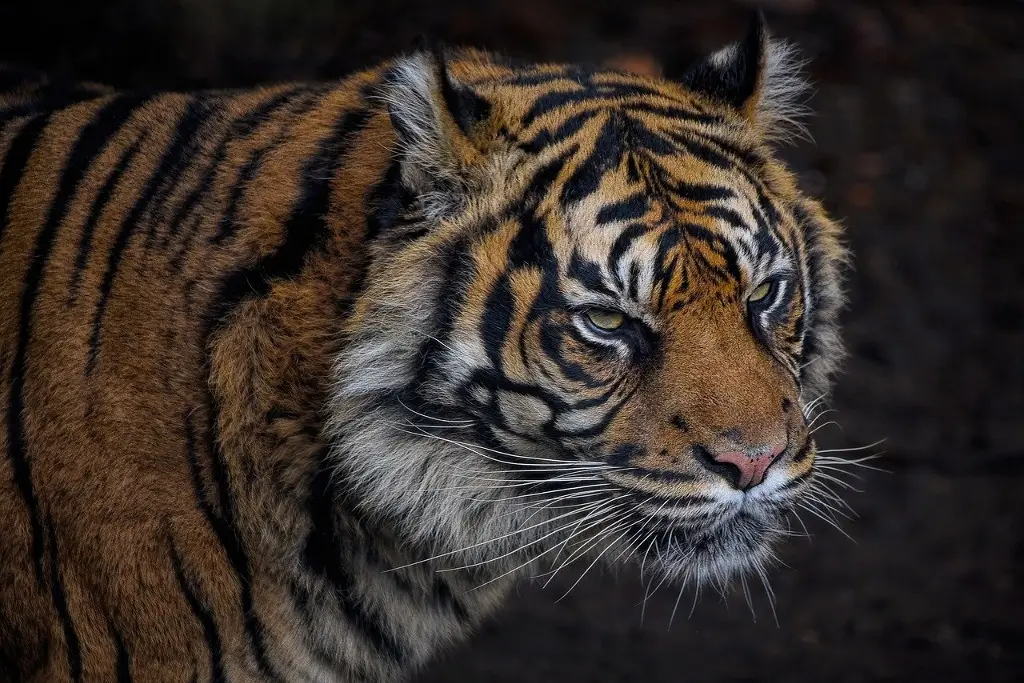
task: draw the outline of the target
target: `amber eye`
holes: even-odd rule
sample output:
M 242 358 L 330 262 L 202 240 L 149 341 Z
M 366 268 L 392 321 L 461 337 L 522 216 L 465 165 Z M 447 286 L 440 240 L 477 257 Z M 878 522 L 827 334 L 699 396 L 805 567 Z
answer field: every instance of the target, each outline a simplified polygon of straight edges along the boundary
M 593 308 L 586 311 L 586 316 L 590 323 L 599 329 L 605 331 L 613 331 L 621 327 L 624 323 L 626 318 L 624 314 L 613 310 L 597 308 Z
M 748 302 L 753 303 L 757 303 L 763 301 L 771 294 L 774 285 L 773 281 L 769 280 L 764 282 L 754 289 L 748 297 Z

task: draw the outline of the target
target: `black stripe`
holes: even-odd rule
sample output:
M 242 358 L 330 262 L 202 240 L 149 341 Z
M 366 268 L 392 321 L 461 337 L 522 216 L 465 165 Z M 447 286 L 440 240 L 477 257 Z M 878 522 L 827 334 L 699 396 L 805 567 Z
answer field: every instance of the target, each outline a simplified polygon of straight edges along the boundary
M 605 415 L 595 424 L 590 427 L 577 431 L 555 429 L 554 432 L 558 437 L 585 438 L 592 438 L 604 432 L 611 422 L 638 391 L 639 385 L 629 390 L 625 396 L 619 401 L 613 404 Z
M 439 255 L 444 261 L 444 272 L 442 278 L 445 293 L 432 315 L 428 333 L 417 352 L 418 369 L 412 386 L 420 386 L 436 370 L 442 350 L 446 347 L 457 316 L 466 296 L 465 285 L 467 278 L 464 274 L 473 272 L 474 266 L 466 251 L 467 247 L 465 241 L 459 240 L 446 247 L 447 252 Z
M 417 198 L 404 185 L 401 178 L 401 163 L 396 159 L 390 163 L 381 180 L 367 193 L 366 204 L 366 239 L 371 239 L 387 234 Z
M 50 583 L 52 602 L 61 625 L 67 650 L 67 656 L 69 671 L 69 676 L 72 681 L 82 681 L 82 670 L 81 651 L 79 641 L 69 609 L 59 569 L 58 549 L 55 531 L 51 520 L 49 525 Z
M 214 617 L 210 610 L 203 605 L 185 576 L 180 557 L 172 539 L 169 538 L 171 560 L 174 572 L 180 588 L 186 599 L 193 614 L 203 629 L 204 637 L 210 652 L 211 683 L 222 683 L 226 682 L 222 654 L 222 643 Z
M 290 89 L 272 97 L 233 122 L 217 146 L 199 181 L 178 208 L 168 223 L 168 228 L 162 246 L 167 245 L 172 237 L 178 235 L 183 224 L 196 208 L 202 204 L 213 188 L 216 175 L 221 169 L 230 144 L 250 135 L 262 124 L 266 122 L 281 108 L 291 103 L 299 91 L 295 89 Z M 192 236 L 191 233 L 184 239 L 175 254 L 170 267 L 172 271 L 179 269 Z M 199 221 L 194 221 L 193 226 L 197 225 Z
M 647 212 L 649 201 L 646 195 L 638 193 L 624 198 L 601 208 L 596 219 L 597 225 L 615 222 L 625 222 L 639 219 Z
M 30 340 L 30 331 L 23 301 L 22 308 L 22 319 L 19 325 L 19 340 L 11 368 L 11 380 L 10 395 L 6 412 L 7 453 L 10 460 L 15 482 L 24 500 L 28 512 L 32 535 L 33 560 L 37 581 L 41 588 L 44 584 L 44 547 L 43 528 L 39 506 L 32 482 L 31 471 L 21 420 L 24 407 L 22 394 L 27 346 Z M 36 142 L 47 122 L 46 118 L 40 117 L 29 122 L 23 127 L 14 141 L 0 175 L 0 238 L 9 218 L 8 213 L 9 203 Z M 30 262 L 30 274 L 37 263 L 35 259 Z M 27 279 L 23 291 L 34 285 Z
M 642 457 L 646 452 L 644 447 L 638 444 L 627 442 L 616 446 L 609 451 L 605 459 L 608 464 L 620 467 L 629 466 L 634 459 Z
M 203 141 L 211 132 L 206 128 L 212 128 L 221 122 L 221 114 L 224 108 L 224 101 L 218 96 L 201 95 L 192 99 L 187 112 L 172 135 L 176 150 L 162 159 L 156 177 L 157 189 L 150 203 L 150 209 L 147 221 L 144 249 L 148 251 L 154 245 L 158 229 L 164 231 L 163 243 L 168 242 L 172 225 L 167 221 L 171 200 L 180 184 L 185 181 L 187 171 L 195 166 L 203 150 Z
M 687 201 L 698 203 L 727 200 L 733 198 L 737 195 L 734 190 L 726 186 L 708 185 L 697 183 L 688 183 L 684 181 L 666 178 L 667 183 L 674 194 Z
M 608 256 L 607 267 L 617 285 L 621 289 L 624 284 L 618 270 L 620 262 L 636 240 L 651 231 L 653 227 L 643 223 L 633 223 L 621 232 L 614 242 Z
M 575 104 L 585 104 L 591 107 L 616 108 L 658 115 L 669 119 L 714 125 L 724 122 L 721 116 L 698 113 L 680 106 L 666 105 L 656 105 L 641 99 L 623 102 L 623 99 L 652 97 L 665 98 L 662 94 L 632 83 L 607 83 L 601 84 L 582 83 L 572 90 L 564 90 L 549 92 L 536 99 L 533 105 L 520 120 L 524 128 L 530 126 L 536 119 L 562 108 Z
M 130 654 L 125 644 L 123 636 L 108 616 L 107 621 L 108 630 L 114 643 L 116 655 L 115 660 L 116 683 L 132 683 L 132 678 L 130 670 Z
M 221 245 L 236 234 L 238 228 L 236 219 L 240 203 L 247 188 L 259 172 L 265 157 L 270 148 L 270 145 L 256 148 L 243 165 L 230 192 L 228 204 L 224 214 L 219 222 L 217 231 L 209 240 L 211 244 Z
M 564 377 L 573 382 L 578 382 L 591 389 L 603 388 L 608 383 L 598 379 L 589 374 L 583 366 L 566 358 L 564 353 L 563 346 L 564 337 L 561 327 L 546 321 L 541 327 L 539 339 L 542 352 L 557 366 Z
M 454 593 L 449 585 L 440 575 L 436 575 L 433 584 L 432 593 L 435 603 L 449 609 L 456 619 L 461 622 L 466 622 L 469 618 L 469 614 L 466 608 Z
M 621 121 L 617 116 L 610 116 L 605 122 L 595 140 L 592 149 L 586 159 L 582 160 L 561 189 L 560 202 L 564 205 L 583 200 L 598 189 L 602 176 L 608 171 L 618 166 L 622 161 L 625 151 Z
M 576 113 L 565 120 L 553 131 L 546 129 L 539 131 L 532 137 L 519 143 L 520 147 L 529 153 L 537 153 L 547 147 L 561 142 L 577 133 L 591 120 L 599 114 L 600 110 L 594 109 Z
M 190 413 L 186 413 L 184 420 L 187 455 L 191 478 L 198 505 L 217 536 L 238 579 L 240 590 L 240 603 L 245 631 L 252 645 L 257 663 L 262 673 L 271 680 L 281 680 L 269 663 L 262 625 L 256 613 L 252 591 L 252 577 L 251 564 L 236 527 L 232 492 L 219 442 L 217 423 L 218 417 L 212 396 L 208 396 L 210 422 L 206 431 L 207 444 L 210 457 L 210 474 L 214 482 L 221 510 L 219 515 L 208 501 L 208 496 L 199 473 L 196 437 Z
M 312 481 L 309 500 L 309 516 L 311 525 L 304 552 L 304 561 L 309 570 L 331 583 L 339 607 L 348 622 L 364 636 L 377 653 L 399 663 L 405 662 L 409 656 L 402 645 L 383 623 L 383 618 L 363 603 L 351 571 L 343 563 L 343 558 L 353 558 L 358 549 L 347 547 L 346 539 L 337 527 L 335 505 L 338 495 L 329 467 L 322 463 Z
M 50 208 L 45 222 L 38 235 L 25 277 L 20 306 L 19 335 L 11 372 L 11 388 L 7 418 L 8 450 L 19 486 L 28 506 L 33 532 L 33 550 L 36 562 L 37 579 L 41 581 L 43 556 L 42 529 L 38 507 L 32 487 L 27 448 L 23 435 L 22 414 L 25 409 L 23 395 L 27 352 L 32 333 L 32 317 L 34 306 L 57 233 L 80 181 L 94 158 L 134 109 L 136 100 L 132 98 L 117 98 L 102 107 L 80 131 L 65 162 L 56 193 L 50 202 Z
M 298 275 L 311 254 L 323 248 L 328 236 L 326 217 L 330 207 L 330 193 L 331 185 L 343 161 L 354 134 L 361 129 L 369 117 L 369 110 L 350 111 L 338 120 L 331 133 L 321 144 L 316 154 L 307 160 L 303 166 L 300 198 L 294 206 L 285 227 L 285 235 L 281 245 L 274 253 L 261 259 L 251 267 L 234 271 L 222 280 L 206 320 L 207 333 L 213 330 L 246 298 L 266 297 L 274 280 L 289 279 Z
M 79 241 L 74 268 L 69 285 L 69 305 L 73 304 L 77 297 L 80 281 L 91 254 L 95 230 L 102 212 L 107 205 L 118 182 L 138 152 L 145 140 L 144 135 L 127 148 L 100 190 L 93 202 Z
M 314 596 L 306 585 L 293 580 L 289 585 L 294 604 L 303 622 L 301 634 L 304 643 L 320 663 L 333 670 L 340 681 L 369 681 L 376 678 L 363 664 L 339 658 L 337 653 L 324 647 L 321 636 L 323 630 L 320 615 L 312 610 L 312 604 L 322 604 L 319 593 Z
M 77 88 L 66 90 L 56 87 L 45 86 L 30 96 L 29 101 L 9 108 L 0 107 L 0 127 L 14 119 L 27 116 L 48 115 L 57 110 L 91 99 L 96 99 L 102 96 L 102 92 L 85 88 Z
M 112 288 L 123 256 L 144 212 L 152 202 L 163 184 L 167 173 L 182 162 L 182 153 L 208 115 L 208 104 L 194 100 L 190 100 L 183 114 L 169 135 L 173 142 L 165 149 L 160 161 L 142 188 L 142 192 L 122 222 L 114 243 L 110 249 L 106 271 L 100 287 L 100 295 L 93 320 L 85 372 L 91 376 L 98 360 L 102 325 Z
M 48 117 L 41 116 L 32 119 L 24 124 L 12 141 L 0 169 L 0 241 L 2 241 L 4 233 L 10 221 L 9 208 L 15 192 L 37 141 L 48 122 Z
M 567 275 L 583 284 L 586 288 L 594 292 L 603 294 L 614 298 L 615 293 L 605 285 L 604 278 L 599 265 L 581 256 L 578 251 L 574 249 L 567 271 Z
M 501 355 L 501 351 L 510 330 L 515 305 L 511 290 L 511 281 L 507 272 L 501 275 L 495 283 L 485 302 L 481 323 L 481 337 L 487 354 L 494 368 L 500 370 L 503 366 Z

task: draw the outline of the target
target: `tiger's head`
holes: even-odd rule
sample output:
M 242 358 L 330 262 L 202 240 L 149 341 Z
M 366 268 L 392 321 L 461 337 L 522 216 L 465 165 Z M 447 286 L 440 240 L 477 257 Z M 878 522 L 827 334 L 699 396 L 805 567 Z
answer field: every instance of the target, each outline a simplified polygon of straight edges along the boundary
M 843 251 L 837 227 L 776 158 L 771 144 L 791 129 L 802 87 L 788 46 L 769 38 L 759 17 L 746 39 L 702 59 L 678 83 L 619 72 L 554 65 L 515 67 L 482 53 L 418 54 L 397 61 L 379 95 L 389 123 L 381 141 L 392 148 L 391 164 L 370 194 L 372 259 L 363 292 L 344 328 L 346 345 L 336 365 L 330 432 L 338 468 L 363 510 L 435 563 L 499 576 L 544 566 L 544 558 L 632 557 L 670 578 L 721 578 L 765 563 L 791 509 L 813 481 L 816 450 L 806 419 L 842 354 L 837 328 Z

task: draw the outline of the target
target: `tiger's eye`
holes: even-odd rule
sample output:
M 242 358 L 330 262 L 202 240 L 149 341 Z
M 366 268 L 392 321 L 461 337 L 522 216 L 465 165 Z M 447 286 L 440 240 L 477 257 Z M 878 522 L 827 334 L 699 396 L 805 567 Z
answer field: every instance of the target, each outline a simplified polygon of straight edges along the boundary
M 766 281 L 753 290 L 748 298 L 748 302 L 758 302 L 763 300 L 768 296 L 772 289 L 772 285 L 771 281 Z
M 625 316 L 620 312 L 612 310 L 595 308 L 588 310 L 586 314 L 589 321 L 598 328 L 605 331 L 613 331 L 622 326 L 625 321 Z

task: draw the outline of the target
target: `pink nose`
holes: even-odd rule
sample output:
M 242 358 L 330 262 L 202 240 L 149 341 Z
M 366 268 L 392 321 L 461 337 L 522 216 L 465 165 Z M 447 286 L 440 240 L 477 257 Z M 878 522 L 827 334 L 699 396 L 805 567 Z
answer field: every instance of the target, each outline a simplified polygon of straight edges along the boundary
M 774 461 L 785 449 L 786 445 L 782 445 L 748 449 L 748 451 L 726 451 L 713 455 L 714 462 L 733 465 L 739 470 L 739 476 L 736 486 L 743 491 L 758 485 L 762 482 L 769 467 Z

